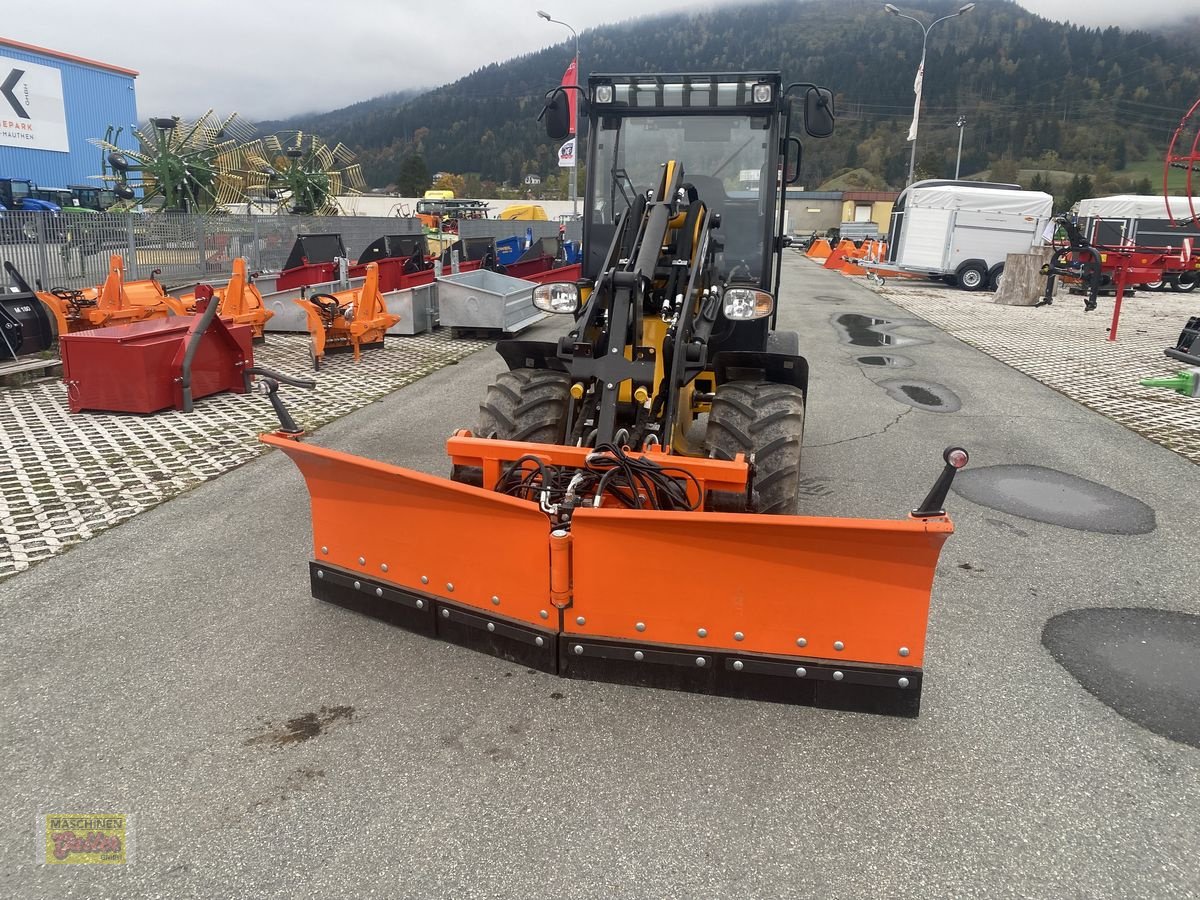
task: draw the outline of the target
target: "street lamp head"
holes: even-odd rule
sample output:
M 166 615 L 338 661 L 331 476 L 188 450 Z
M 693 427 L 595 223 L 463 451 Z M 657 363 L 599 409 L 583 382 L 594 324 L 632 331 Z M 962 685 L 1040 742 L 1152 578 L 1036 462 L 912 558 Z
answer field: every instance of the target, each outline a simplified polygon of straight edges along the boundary
M 960 15 L 970 11 L 976 6 L 976 2 L 971 2 L 966 4 L 959 9 L 957 14 Z
M 552 21 L 552 18 L 550 14 L 542 10 L 537 10 L 537 16 L 548 21 Z
M 898 15 L 899 11 L 898 7 L 890 3 L 884 5 L 884 10 L 888 13 L 894 15 Z

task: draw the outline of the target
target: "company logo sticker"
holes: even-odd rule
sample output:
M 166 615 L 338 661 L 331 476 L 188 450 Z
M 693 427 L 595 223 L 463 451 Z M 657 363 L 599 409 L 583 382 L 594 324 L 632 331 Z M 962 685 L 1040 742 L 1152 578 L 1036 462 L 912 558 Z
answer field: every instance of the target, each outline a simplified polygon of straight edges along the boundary
M 47 865 L 122 865 L 132 862 L 132 817 L 124 814 L 41 814 L 39 818 L 39 861 Z

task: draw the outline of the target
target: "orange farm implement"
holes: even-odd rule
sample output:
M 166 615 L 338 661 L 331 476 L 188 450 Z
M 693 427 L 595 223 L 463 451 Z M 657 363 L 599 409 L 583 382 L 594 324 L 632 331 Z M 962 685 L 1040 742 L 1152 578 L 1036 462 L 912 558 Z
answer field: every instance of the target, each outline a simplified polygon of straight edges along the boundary
M 385 331 L 399 320 L 399 316 L 388 312 L 379 288 L 379 264 L 372 262 L 367 264 L 364 283 L 361 288 L 330 294 L 318 293 L 293 301 L 304 310 L 309 331 L 312 338 L 312 357 L 315 369 L 319 369 L 326 352 L 352 351 L 357 361 L 362 350 L 383 347 Z
M 104 283 L 96 288 L 81 290 L 55 289 L 37 292 L 38 297 L 54 315 L 60 335 L 113 325 L 177 315 L 186 315 L 191 311 L 184 302 L 168 295 L 155 278 L 126 282 L 123 257 L 114 253 L 110 258 L 109 273 Z
M 233 323 L 250 325 L 254 341 L 261 341 L 264 337 L 264 327 L 274 314 L 272 310 L 267 309 L 261 294 L 248 274 L 246 260 L 240 257 L 233 260 L 231 277 L 225 287 L 216 290 L 219 306 L 218 316 Z M 185 295 L 178 299 L 189 309 L 194 302 L 194 295 Z

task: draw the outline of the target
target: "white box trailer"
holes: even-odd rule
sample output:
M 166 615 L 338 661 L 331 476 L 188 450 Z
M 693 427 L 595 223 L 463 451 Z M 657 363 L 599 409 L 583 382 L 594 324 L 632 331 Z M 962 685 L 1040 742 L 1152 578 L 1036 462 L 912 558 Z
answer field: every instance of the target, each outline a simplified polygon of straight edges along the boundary
M 1074 209 L 1081 231 L 1092 244 L 1099 246 L 1133 246 L 1150 249 L 1168 248 L 1182 250 L 1185 240 L 1191 239 L 1194 254 L 1200 254 L 1200 228 L 1193 220 L 1188 198 L 1182 196 L 1165 199 L 1160 195 L 1115 195 L 1081 200 Z M 1148 289 L 1157 290 L 1165 287 L 1175 291 L 1190 292 L 1200 286 L 1200 276 L 1190 271 L 1169 275 L 1162 280 L 1144 284 Z M 1200 215 L 1200 199 L 1194 202 L 1196 212 Z M 1170 217 L 1166 210 L 1170 202 Z
M 1200 228 L 1193 222 L 1188 197 L 1170 197 L 1170 218 L 1167 211 L 1167 202 L 1162 195 L 1116 195 L 1107 197 L 1084 199 L 1077 204 L 1076 213 L 1081 230 L 1092 244 L 1115 246 L 1131 245 L 1149 248 L 1182 248 L 1184 239 L 1191 238 L 1196 251 L 1200 253 Z M 1200 199 L 1195 202 L 1196 211 L 1200 215 Z M 1171 217 L 1178 224 L 1172 226 Z
M 1042 235 L 1052 215 L 1053 199 L 1048 193 L 1021 190 L 1019 185 L 958 181 L 930 180 L 913 183 L 900 194 L 893 209 L 888 244 L 888 263 L 894 268 L 943 280 L 971 291 L 995 288 L 1009 253 L 1026 253 L 1043 241 Z

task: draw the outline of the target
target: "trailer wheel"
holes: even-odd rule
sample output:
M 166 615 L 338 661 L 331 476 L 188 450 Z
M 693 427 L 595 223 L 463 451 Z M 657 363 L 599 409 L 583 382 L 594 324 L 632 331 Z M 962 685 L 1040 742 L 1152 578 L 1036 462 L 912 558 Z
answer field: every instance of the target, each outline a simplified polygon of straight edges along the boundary
M 558 444 L 564 440 L 569 395 L 570 379 L 565 373 L 543 369 L 521 368 L 501 373 L 489 387 L 481 405 L 476 435 L 482 437 L 539 444 Z M 453 466 L 451 480 L 482 487 L 482 470 L 477 467 Z
M 754 468 L 751 499 L 744 494 L 710 493 L 706 508 L 720 512 L 747 512 L 749 498 L 753 511 L 768 514 L 795 514 L 797 503 L 805 404 L 804 394 L 797 386 L 761 381 L 732 381 L 718 386 L 709 414 L 706 436 L 710 456 L 732 460 L 737 453 L 753 456 Z
M 963 289 L 969 291 L 977 291 L 985 289 L 988 284 L 988 271 L 985 264 L 978 262 L 967 262 L 958 268 L 956 275 L 959 286 Z
M 1004 271 L 1004 263 L 997 263 L 989 272 L 988 279 L 991 290 L 998 291 L 1002 282 Z
M 1181 272 L 1174 280 L 1172 289 L 1182 292 L 1192 292 L 1200 285 L 1196 273 L 1192 272 Z

